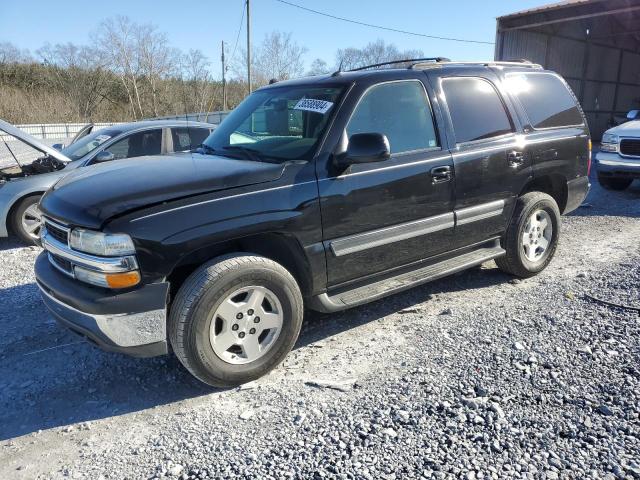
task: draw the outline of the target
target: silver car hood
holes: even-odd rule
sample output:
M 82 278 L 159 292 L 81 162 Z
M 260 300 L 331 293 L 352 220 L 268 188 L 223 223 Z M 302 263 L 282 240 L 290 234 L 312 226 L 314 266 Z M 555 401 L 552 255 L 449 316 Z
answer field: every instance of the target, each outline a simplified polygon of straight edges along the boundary
M 64 163 L 68 163 L 72 160 L 57 150 L 44 144 L 37 139 L 7 122 L 0 119 L 0 130 L 20 140 L 34 148 Z

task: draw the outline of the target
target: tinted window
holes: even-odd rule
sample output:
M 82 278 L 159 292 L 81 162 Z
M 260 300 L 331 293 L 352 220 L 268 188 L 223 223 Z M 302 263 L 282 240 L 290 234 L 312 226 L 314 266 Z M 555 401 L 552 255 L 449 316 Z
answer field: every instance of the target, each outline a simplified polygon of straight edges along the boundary
M 161 147 L 162 131 L 159 129 L 154 129 L 132 134 L 117 142 L 106 149 L 115 155 L 115 159 L 119 159 L 143 156 L 148 155 L 157 155 L 161 153 Z
M 505 134 L 513 131 L 512 124 L 499 95 L 494 86 L 484 79 L 468 77 L 444 78 L 442 85 L 453 124 L 457 143 L 461 143 L 471 141 L 489 138 Z
M 187 151 L 196 148 L 203 143 L 210 133 L 209 129 L 203 128 L 193 128 L 181 127 L 179 128 L 172 128 L 173 148 L 175 152 Z
M 363 97 L 357 106 L 347 126 L 347 135 L 351 137 L 355 133 L 380 133 L 386 135 L 389 141 L 391 153 L 396 153 L 437 147 L 438 143 L 430 108 L 424 88 L 419 81 L 404 81 L 382 84 L 371 88 Z
M 505 84 L 508 90 L 518 97 L 531 123 L 534 128 L 544 128 L 577 125 L 583 124 L 582 116 L 577 107 L 575 99 L 566 86 L 559 78 L 554 75 L 542 73 L 509 74 L 506 77 Z

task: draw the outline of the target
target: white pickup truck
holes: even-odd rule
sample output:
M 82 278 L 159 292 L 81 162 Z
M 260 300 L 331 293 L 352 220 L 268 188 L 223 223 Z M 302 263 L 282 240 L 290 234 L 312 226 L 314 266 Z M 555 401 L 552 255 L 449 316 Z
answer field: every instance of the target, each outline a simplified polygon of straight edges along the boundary
M 603 135 L 600 148 L 595 158 L 595 165 L 599 183 L 605 188 L 615 190 L 624 190 L 631 184 L 633 180 L 640 177 L 640 110 L 631 110 L 627 116 L 628 122 L 621 124 L 606 131 Z

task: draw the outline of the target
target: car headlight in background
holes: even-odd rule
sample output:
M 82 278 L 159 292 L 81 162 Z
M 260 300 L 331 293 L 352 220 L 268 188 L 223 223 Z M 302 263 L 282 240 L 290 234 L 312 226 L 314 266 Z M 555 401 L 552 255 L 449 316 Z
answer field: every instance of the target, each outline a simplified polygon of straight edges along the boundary
M 618 145 L 619 139 L 618 135 L 613 134 L 609 133 L 604 133 L 601 141 L 600 150 L 604 152 L 618 152 Z
M 135 248 L 133 242 L 129 236 L 125 234 L 113 234 L 76 228 L 71 231 L 69 244 L 72 249 L 82 252 L 102 256 L 116 256 L 131 255 L 135 254 Z

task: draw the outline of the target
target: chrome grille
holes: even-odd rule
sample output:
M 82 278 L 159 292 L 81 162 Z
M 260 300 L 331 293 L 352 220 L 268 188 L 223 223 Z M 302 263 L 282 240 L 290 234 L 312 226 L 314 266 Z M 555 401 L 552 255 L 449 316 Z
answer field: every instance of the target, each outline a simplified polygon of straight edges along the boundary
M 46 229 L 50 236 L 61 243 L 67 245 L 68 241 L 69 229 L 58 224 L 54 223 L 48 219 L 45 219 L 45 225 Z
M 636 156 L 640 157 L 640 139 L 622 139 L 620 142 L 620 153 L 623 155 Z

